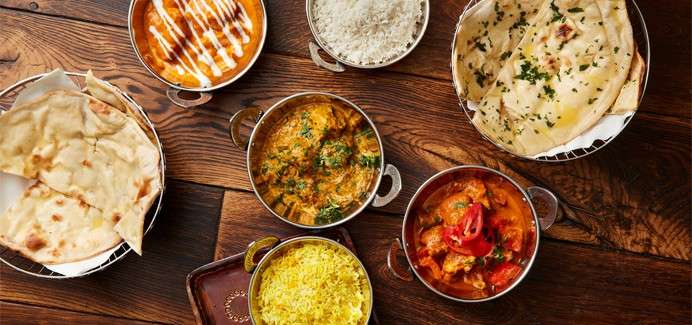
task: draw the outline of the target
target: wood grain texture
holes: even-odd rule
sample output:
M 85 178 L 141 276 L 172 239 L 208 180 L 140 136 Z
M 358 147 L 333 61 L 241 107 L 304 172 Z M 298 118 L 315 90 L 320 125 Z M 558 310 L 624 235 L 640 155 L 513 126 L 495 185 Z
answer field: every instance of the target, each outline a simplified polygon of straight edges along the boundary
M 223 192 L 218 189 L 172 181 L 167 184 L 164 200 L 165 207 L 151 233 L 144 238 L 143 247 L 144 253 L 141 257 L 132 253 L 105 270 L 84 278 L 65 280 L 40 279 L 20 273 L 3 264 L 0 267 L 0 300 L 134 319 L 172 323 L 192 322 L 193 318 L 185 290 L 185 277 L 191 270 L 212 261 L 219 213 Z
M 647 0 L 639 0 L 638 3 L 647 23 L 651 41 L 652 68 L 645 103 L 640 107 L 640 111 L 691 118 L 692 114 L 690 107 L 691 96 L 689 90 L 692 76 L 689 72 L 692 65 L 690 54 L 690 23 L 692 9 L 690 1 L 668 0 L 663 1 Z M 446 80 L 451 80 L 450 65 L 451 43 L 459 16 L 468 1 L 450 0 L 431 0 L 431 17 L 426 34 L 416 49 L 405 59 L 385 69 L 400 72 Z M 312 38 L 307 22 L 305 11 L 305 0 L 282 0 L 280 1 L 264 1 L 268 11 L 269 27 L 267 51 L 308 58 L 308 43 Z M 5 0 L 0 6 L 77 19 L 101 24 L 105 23 L 127 28 L 128 1 L 89 1 L 25 0 Z
M 11 324 L 16 325 L 58 324 L 78 324 L 109 325 L 132 324 L 136 325 L 155 324 L 155 323 L 98 315 L 41 307 L 5 302 L 0 300 L 0 319 L 11 320 Z
M 386 254 L 393 238 L 400 235 L 401 219 L 369 211 L 346 224 L 373 283 L 375 294 L 375 303 L 380 321 L 384 324 L 426 324 L 539 323 L 550 324 L 591 323 L 598 324 L 649 323 L 676 324 L 688 322 L 690 317 L 689 302 L 690 291 L 689 282 L 690 267 L 688 263 L 675 262 L 547 240 L 542 241 L 537 261 L 524 283 L 505 296 L 491 302 L 479 304 L 464 304 L 451 302 L 432 293 L 419 282 L 404 283 L 392 276 L 386 268 Z M 228 191 L 225 195 L 216 248 L 216 259 L 243 251 L 248 243 L 265 235 L 289 236 L 303 232 L 284 223 L 264 211 L 251 193 Z
M 255 68 L 238 83 L 216 93 L 213 101 L 202 108 L 183 110 L 169 103 L 162 95 L 162 84 L 146 73 L 128 46 L 127 33 L 119 29 L 0 9 L 0 23 L 12 32 L 0 34 L 0 42 L 6 41 L 12 46 L 2 47 L 16 52 L 17 62 L 0 65 L 0 87 L 15 80 L 59 66 L 69 70 L 85 70 L 90 68 L 132 94 L 148 111 L 161 135 L 171 177 L 235 189 L 250 190 L 243 152 L 233 147 L 228 139 L 226 131 L 228 117 L 241 108 L 252 106 L 266 107 L 293 93 L 311 90 L 328 91 L 347 97 L 363 107 L 374 120 L 383 136 L 386 161 L 398 166 L 402 173 L 404 188 L 400 197 L 383 211 L 402 214 L 408 201 L 420 184 L 438 171 L 459 164 L 479 163 L 502 170 L 526 185 L 537 184 L 554 190 L 568 207 L 567 218 L 549 231 L 547 235 L 560 239 L 689 260 L 690 221 L 689 214 L 691 207 L 689 193 L 690 121 L 685 118 L 640 113 L 617 140 L 595 155 L 576 161 L 557 164 L 542 164 L 515 159 L 482 139 L 456 107 L 456 98 L 449 82 L 383 71 L 350 71 L 337 75 L 316 68 L 310 60 L 273 54 L 262 54 Z M 82 49 L 77 52 L 65 48 L 65 44 L 72 44 Z M 63 30 L 61 34 L 48 36 L 51 30 Z

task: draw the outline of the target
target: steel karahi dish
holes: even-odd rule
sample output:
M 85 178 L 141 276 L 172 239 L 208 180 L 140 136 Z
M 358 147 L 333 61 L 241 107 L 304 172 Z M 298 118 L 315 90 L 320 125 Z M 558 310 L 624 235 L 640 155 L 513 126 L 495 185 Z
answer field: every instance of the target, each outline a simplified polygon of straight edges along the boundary
M 248 294 L 250 317 L 254 324 L 367 324 L 372 312 L 373 298 L 370 280 L 362 264 L 354 254 L 344 246 L 332 240 L 321 237 L 307 236 L 285 241 L 271 250 L 256 265 L 252 260 L 257 249 L 276 245 L 280 240 L 275 237 L 267 237 L 251 244 L 245 258 L 246 271 L 253 272 Z
M 403 245 L 407 258 L 415 273 L 425 285 L 438 294 L 457 301 L 476 302 L 497 298 L 513 288 L 523 279 L 533 263 L 538 247 L 540 230 L 548 228 L 556 218 L 558 201 L 555 196 L 547 190 L 534 186 L 525 191 L 507 176 L 490 168 L 479 166 L 461 166 L 438 173 L 421 186 L 410 202 L 405 215 L 402 233 Z M 407 280 L 413 279 L 397 269 L 394 257 L 397 251 L 397 245 L 393 245 L 387 260 L 391 271 L 399 278 Z M 540 202 L 542 217 L 538 218 L 533 201 Z
M 136 0 L 131 3 L 129 17 L 130 36 L 135 51 L 147 69 L 159 79 L 178 90 L 209 91 L 229 84 L 241 76 L 253 65 L 260 53 L 266 37 L 267 20 L 264 5 L 261 0 L 198 0 L 190 1 L 168 0 Z M 169 91 L 168 95 L 175 103 L 184 106 L 191 106 L 190 102 L 198 104 L 203 103 L 183 99 L 174 91 Z M 211 97 L 207 94 L 199 100 L 208 101 Z
M 566 1 L 562 0 L 485 0 L 479 2 L 465 12 L 460 21 L 453 46 L 452 67 L 455 87 L 460 98 L 473 104 L 467 104 L 473 112 L 472 123 L 484 136 L 505 150 L 522 157 L 534 158 L 546 154 L 552 149 L 569 143 L 609 117 L 623 117 L 608 135 L 612 137 L 621 130 L 639 105 L 646 74 L 646 62 L 636 46 L 625 0 L 601 1 L 595 0 Z
M 85 260 L 110 249 L 125 241 L 137 254 L 142 254 L 145 217 L 163 189 L 163 168 L 159 142 L 153 129 L 116 87 L 94 77 L 90 70 L 86 75 L 85 93 L 66 76 L 62 70 L 56 70 L 24 88 L 17 96 L 12 108 L 0 115 L 0 171 L 25 178 L 33 182 L 12 205 L 0 214 L 0 244 L 18 252 L 32 261 L 46 265 L 52 265 Z
M 535 240 L 535 225 L 530 208 L 520 192 L 513 185 L 498 175 L 487 174 L 485 175 L 464 175 L 437 189 L 423 203 L 415 213 L 416 217 L 414 224 L 414 241 L 417 253 L 420 273 L 427 281 L 443 292 L 456 296 L 468 298 L 484 298 L 504 290 L 522 270 L 521 264 L 524 258 L 533 254 L 533 240 Z
M 260 194 L 273 210 L 289 220 L 306 225 L 320 225 L 332 223 L 339 220 L 353 208 L 359 207 L 368 196 L 371 185 L 379 172 L 381 156 L 379 145 L 372 129 L 359 113 L 342 103 L 334 101 L 323 101 L 304 104 L 289 112 L 272 128 L 262 149 L 257 163 L 253 165 L 253 175 Z
M 248 170 L 255 193 L 263 204 L 282 220 L 303 228 L 322 228 L 342 223 L 352 218 L 372 202 L 373 206 L 384 206 L 397 196 L 401 188 L 400 176 L 397 169 L 391 165 L 385 166 L 381 141 L 374 124 L 357 106 L 340 97 L 324 93 L 301 93 L 280 101 L 265 113 L 255 109 L 240 110 L 231 120 L 231 135 L 237 145 L 242 148 L 248 147 Z M 242 121 L 249 117 L 255 118 L 262 115 L 251 135 L 248 145 L 239 139 L 238 130 Z M 384 175 L 392 176 L 393 183 L 389 193 L 382 198 L 376 192 Z

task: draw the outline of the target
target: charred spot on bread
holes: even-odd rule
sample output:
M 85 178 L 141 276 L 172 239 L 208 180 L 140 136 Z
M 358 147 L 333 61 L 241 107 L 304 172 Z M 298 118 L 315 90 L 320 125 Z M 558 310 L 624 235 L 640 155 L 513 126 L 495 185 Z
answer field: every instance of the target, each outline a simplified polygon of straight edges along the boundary
M 136 180 L 134 185 L 138 188 L 138 192 L 136 198 L 135 197 L 135 202 L 139 202 L 140 199 L 144 197 L 150 193 L 150 186 L 152 179 L 150 178 L 146 178 L 142 180 L 142 182 L 137 181 Z
M 94 101 L 89 106 L 92 111 L 98 114 L 106 115 L 110 115 L 111 110 L 108 105 L 102 102 L 98 101 Z
M 51 217 L 52 220 L 56 222 L 62 221 L 62 219 L 63 219 L 61 215 L 57 214 L 53 214 Z
M 32 251 L 35 251 L 40 249 L 46 246 L 46 241 L 37 235 L 33 233 L 30 233 L 25 240 L 25 244 L 28 249 Z

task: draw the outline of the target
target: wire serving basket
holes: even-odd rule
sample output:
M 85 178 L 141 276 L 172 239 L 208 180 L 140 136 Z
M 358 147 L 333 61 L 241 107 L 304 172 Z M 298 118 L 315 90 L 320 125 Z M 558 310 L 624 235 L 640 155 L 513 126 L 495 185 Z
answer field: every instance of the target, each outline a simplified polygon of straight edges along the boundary
M 0 261 L 12 268 L 26 274 L 42 278 L 63 279 L 81 277 L 103 270 L 121 259 L 129 253 L 132 249 L 124 242 L 119 243 L 106 261 L 77 275 L 66 275 L 50 270 L 43 264 L 34 262 L 24 257 L 17 252 L 4 246 L 0 246 Z M 163 196 L 165 189 L 165 174 L 166 164 L 161 142 L 154 126 L 144 109 L 138 104 L 126 93 L 121 91 L 117 87 L 113 87 L 122 94 L 144 119 L 146 123 L 154 135 L 161 159 L 160 160 L 162 190 L 155 202 L 150 209 L 145 218 L 145 235 L 152 229 L 155 221 L 160 212 L 162 206 Z M 0 91 L 0 110 L 4 111 L 8 110 L 17 94 L 29 83 L 39 79 L 48 73 L 43 73 L 22 80 Z M 83 88 L 86 74 L 73 72 L 64 72 L 78 85 Z
M 483 138 L 492 143 L 497 147 L 517 157 L 529 160 L 547 162 L 561 162 L 568 161 L 584 157 L 594 153 L 605 146 L 616 138 L 627 126 L 634 117 L 635 113 L 626 118 L 620 129 L 613 135 L 607 139 L 603 140 L 598 139 L 593 142 L 590 147 L 571 150 L 548 156 L 543 156 L 535 157 L 519 155 L 508 150 L 493 141 L 485 135 L 472 123 L 470 123 L 481 134 Z M 650 44 L 648 32 L 644 18 L 635 0 L 626 0 L 628 13 L 632 25 L 634 42 L 636 45 L 645 62 L 645 68 L 642 87 L 639 102 L 643 99 L 647 86 L 650 68 Z M 452 44 L 450 67 L 453 79 L 457 79 L 452 66 L 455 59 L 454 54 L 456 46 L 456 36 L 459 32 L 461 28 L 461 24 L 471 8 L 485 0 L 471 0 L 465 7 L 456 26 Z M 469 106 L 469 102 L 463 99 L 459 95 L 461 92 L 457 85 L 457 80 L 453 81 L 455 90 L 458 96 L 460 107 L 467 117 L 469 122 L 471 122 L 475 112 Z

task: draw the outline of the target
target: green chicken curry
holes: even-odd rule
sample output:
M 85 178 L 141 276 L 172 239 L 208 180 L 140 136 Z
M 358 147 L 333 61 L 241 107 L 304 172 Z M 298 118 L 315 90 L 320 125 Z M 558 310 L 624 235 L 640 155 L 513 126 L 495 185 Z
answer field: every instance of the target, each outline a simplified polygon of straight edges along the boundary
M 379 144 L 373 129 L 358 111 L 335 100 L 304 103 L 293 108 L 280 119 L 268 133 L 258 159 L 253 165 L 254 181 L 262 198 L 276 213 L 293 222 L 305 225 L 321 225 L 333 223 L 348 215 L 369 197 L 373 182 L 379 173 L 381 156 Z

